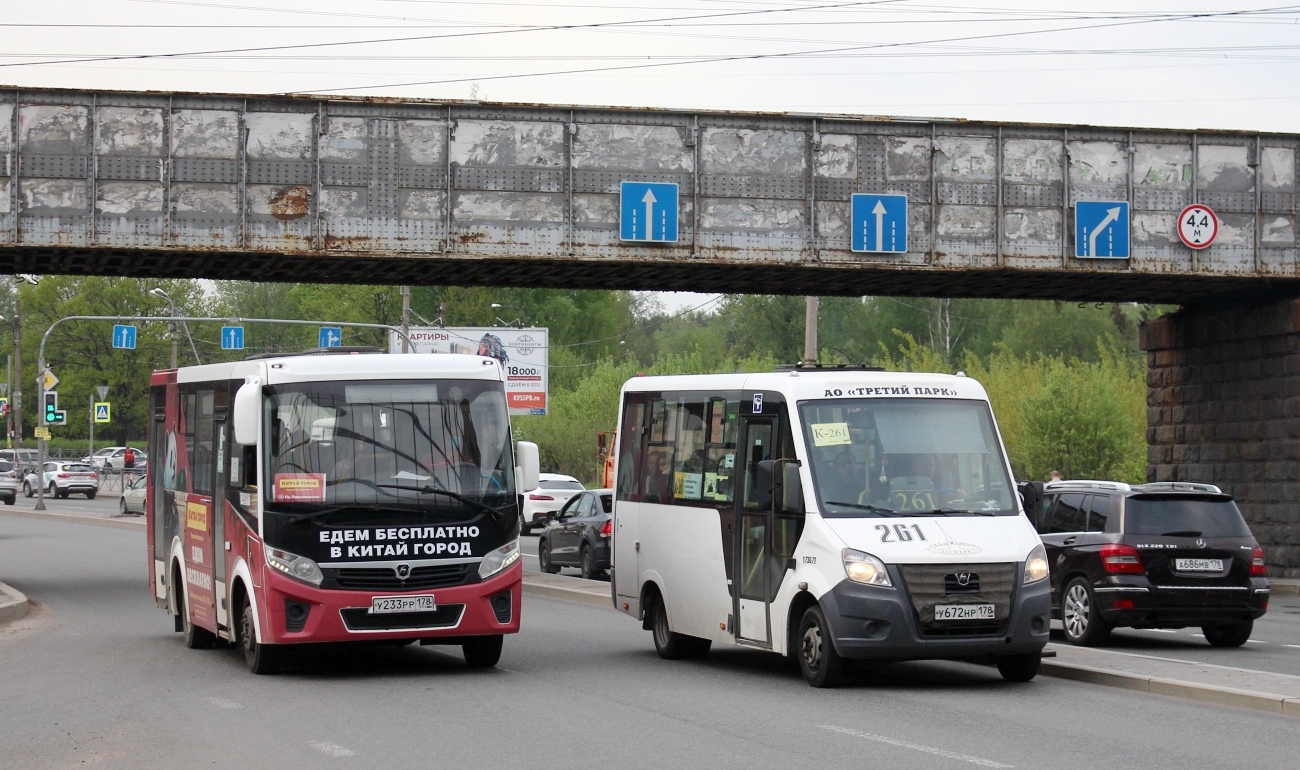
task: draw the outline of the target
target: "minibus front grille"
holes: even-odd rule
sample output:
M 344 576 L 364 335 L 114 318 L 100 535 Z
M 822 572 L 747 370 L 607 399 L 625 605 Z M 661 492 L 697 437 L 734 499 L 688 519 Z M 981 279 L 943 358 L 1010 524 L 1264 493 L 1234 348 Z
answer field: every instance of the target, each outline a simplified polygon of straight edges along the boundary
M 995 636 L 1004 632 L 1010 618 L 1017 568 L 1015 563 L 900 564 L 904 586 L 911 600 L 920 634 L 926 637 Z M 985 605 L 993 605 L 993 618 L 975 618 L 960 620 L 935 620 L 935 607 L 939 605 Z
M 458 586 L 477 581 L 477 564 L 454 564 L 450 565 L 429 565 L 412 567 L 406 580 L 399 578 L 395 569 L 390 567 L 374 568 L 341 568 L 325 570 L 327 577 L 333 577 L 338 588 L 346 590 L 377 591 L 409 591 Z

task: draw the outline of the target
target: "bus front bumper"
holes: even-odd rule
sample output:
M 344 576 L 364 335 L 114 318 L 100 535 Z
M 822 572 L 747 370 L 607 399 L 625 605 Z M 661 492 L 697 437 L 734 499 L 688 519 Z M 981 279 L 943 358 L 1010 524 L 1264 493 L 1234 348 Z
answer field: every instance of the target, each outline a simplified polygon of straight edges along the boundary
M 403 592 L 376 592 L 318 589 L 267 570 L 265 598 L 259 617 L 262 643 L 283 644 L 334 642 L 382 641 L 505 634 L 518 632 L 522 590 L 522 563 L 518 563 L 481 582 L 458 586 Z M 432 607 L 409 611 L 378 613 L 372 612 L 372 598 L 377 597 L 415 597 L 433 596 Z

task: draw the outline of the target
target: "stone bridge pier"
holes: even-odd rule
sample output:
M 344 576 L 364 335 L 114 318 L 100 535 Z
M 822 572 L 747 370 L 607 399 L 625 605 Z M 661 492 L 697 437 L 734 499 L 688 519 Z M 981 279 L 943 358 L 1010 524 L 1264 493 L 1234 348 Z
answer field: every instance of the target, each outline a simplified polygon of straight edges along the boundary
M 1300 577 L 1300 299 L 1190 306 L 1142 325 L 1141 346 L 1148 356 L 1148 481 L 1196 481 L 1216 484 L 1235 498 L 1265 552 L 1270 577 Z

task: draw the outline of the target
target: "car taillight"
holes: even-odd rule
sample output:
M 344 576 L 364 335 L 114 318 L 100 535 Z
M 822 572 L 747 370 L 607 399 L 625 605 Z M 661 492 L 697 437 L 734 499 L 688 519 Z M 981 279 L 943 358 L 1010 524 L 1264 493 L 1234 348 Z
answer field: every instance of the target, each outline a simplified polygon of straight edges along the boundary
M 550 501 L 554 500 L 553 496 L 534 493 L 529 495 L 529 500 L 540 501 Z
M 1264 577 L 1266 574 L 1266 568 L 1264 554 L 1262 547 L 1257 546 L 1252 549 L 1252 558 L 1250 570 L 1250 576 L 1255 577 Z
M 607 520 L 602 526 L 599 531 L 599 535 L 602 537 L 610 537 L 612 533 L 612 520 Z
M 1120 544 L 1110 544 L 1101 546 L 1100 553 L 1103 568 L 1106 573 L 1115 574 L 1143 574 L 1144 570 L 1137 551 L 1133 546 Z
M 66 472 L 60 472 L 56 474 L 58 478 L 62 478 L 64 479 L 68 478 L 72 475 Z

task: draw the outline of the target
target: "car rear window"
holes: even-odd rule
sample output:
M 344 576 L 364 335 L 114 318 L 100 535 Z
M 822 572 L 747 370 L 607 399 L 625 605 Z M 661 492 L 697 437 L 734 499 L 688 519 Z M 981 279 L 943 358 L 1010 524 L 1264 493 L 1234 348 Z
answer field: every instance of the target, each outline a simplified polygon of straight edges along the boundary
M 70 472 L 84 473 L 85 472 L 92 472 L 93 468 L 90 465 L 81 463 L 70 463 L 63 466 L 63 470 Z
M 539 483 L 539 488 L 547 489 L 566 490 L 576 490 L 580 491 L 584 489 L 581 483 L 574 481 L 552 480 L 541 480 Z
M 1128 534 L 1210 537 L 1251 537 L 1250 530 L 1234 502 L 1229 499 L 1216 499 L 1161 496 L 1157 498 L 1131 497 L 1126 501 L 1125 530 Z

